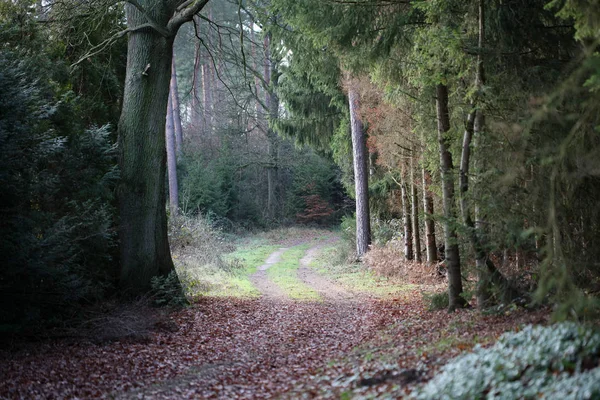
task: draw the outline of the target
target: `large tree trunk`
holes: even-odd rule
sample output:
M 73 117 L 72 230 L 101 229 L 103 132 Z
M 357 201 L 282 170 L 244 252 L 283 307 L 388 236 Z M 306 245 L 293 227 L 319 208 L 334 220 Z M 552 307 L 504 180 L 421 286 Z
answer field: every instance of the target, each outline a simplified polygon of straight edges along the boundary
M 435 232 L 435 223 L 433 219 L 434 208 L 433 199 L 433 195 L 429 188 L 431 184 L 431 177 L 429 172 L 423 165 L 422 169 L 423 191 L 424 220 L 425 224 L 427 263 L 434 263 L 438 261 L 437 246 Z
M 410 175 L 410 183 L 412 198 L 412 216 L 413 236 L 415 260 L 418 262 L 422 262 L 421 253 L 420 233 L 419 228 L 419 217 L 418 194 L 418 190 L 415 179 L 414 168 L 414 160 L 415 159 L 411 158 L 410 167 L 411 168 Z
M 404 240 L 404 252 L 406 260 L 414 260 L 413 247 L 413 230 L 411 214 L 410 210 L 411 210 L 409 198 L 409 187 L 406 181 L 405 167 L 403 165 L 402 170 L 402 175 L 400 187 L 401 187 L 402 208 L 403 216 Z
M 152 0 L 137 6 L 126 4 L 126 14 L 129 31 L 126 77 L 121 115 L 119 123 L 119 161 L 121 178 L 118 190 L 120 218 L 120 247 L 121 262 L 120 287 L 131 294 L 146 292 L 151 288 L 151 278 L 158 276 L 165 276 L 174 270 L 168 242 L 165 188 L 166 159 L 165 126 L 168 102 L 174 39 L 178 29 L 206 4 L 208 0 L 189 3 L 181 8 L 174 17 L 176 3 Z M 142 7 L 150 20 L 143 15 Z
M 172 96 L 169 96 L 168 102 L 165 133 L 166 137 L 167 165 L 169 193 L 169 202 L 171 214 L 176 215 L 178 211 L 178 191 L 177 168 L 176 143 L 174 120 L 174 113 L 172 101 Z
M 165 171 L 166 162 L 165 139 L 165 126 L 171 69 L 173 38 L 165 38 L 153 30 L 147 29 L 129 33 L 127 68 L 122 111 L 119 123 L 119 138 L 121 179 L 119 189 L 121 260 L 120 286 L 134 293 L 148 291 L 152 277 L 167 274 L 174 270 L 169 248 L 167 232 L 167 218 L 165 206 Z M 134 6 L 126 4 L 128 27 L 134 28 L 145 23 L 145 18 Z M 162 7 L 163 3 L 157 2 L 152 12 L 158 21 L 169 17 L 170 12 Z
M 451 312 L 458 308 L 464 307 L 468 304 L 461 295 L 463 291 L 459 251 L 455 223 L 454 198 L 454 167 L 446 135 L 450 128 L 450 124 L 448 104 L 448 89 L 446 85 L 438 84 L 436 87 L 436 104 L 438 124 L 438 136 L 443 196 L 444 222 L 445 256 L 445 261 L 448 274 L 448 284 L 449 306 L 448 310 Z
M 368 180 L 367 157 L 366 142 L 361 119 L 359 113 L 359 96 L 353 85 L 350 81 L 348 93 L 351 122 L 351 133 L 353 152 L 353 160 L 355 187 L 356 209 L 356 249 L 357 255 L 360 259 L 367 251 L 371 240 L 368 189 Z
M 170 97 L 172 113 L 173 117 L 174 131 L 176 143 L 176 151 L 178 155 L 182 153 L 183 145 L 183 139 L 182 126 L 180 112 L 180 105 L 179 100 L 175 61 L 175 54 L 174 52 L 172 63 L 170 87 Z

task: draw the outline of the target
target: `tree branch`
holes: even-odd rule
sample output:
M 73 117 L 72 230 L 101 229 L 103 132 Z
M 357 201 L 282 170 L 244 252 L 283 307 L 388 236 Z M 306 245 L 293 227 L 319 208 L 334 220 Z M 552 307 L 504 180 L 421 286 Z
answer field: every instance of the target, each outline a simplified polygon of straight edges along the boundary
M 167 30 L 175 33 L 183 23 L 191 21 L 193 18 L 193 16 L 205 7 L 209 0 L 187 0 L 179 6 L 173 16 L 169 21 L 167 25 Z
M 171 36 L 171 34 L 168 30 L 164 28 L 154 21 L 154 20 L 143 6 L 136 0 L 125 0 L 125 2 L 130 4 L 136 8 L 147 20 L 147 24 L 155 30 L 164 37 L 167 38 Z
M 129 33 L 138 31 L 146 29 L 154 29 L 151 23 L 146 23 L 133 28 L 128 28 L 124 30 L 118 32 L 113 35 L 97 45 L 92 47 L 88 52 L 77 61 L 70 66 L 71 70 L 72 69 L 83 61 L 100 53 L 113 44 L 119 39 Z

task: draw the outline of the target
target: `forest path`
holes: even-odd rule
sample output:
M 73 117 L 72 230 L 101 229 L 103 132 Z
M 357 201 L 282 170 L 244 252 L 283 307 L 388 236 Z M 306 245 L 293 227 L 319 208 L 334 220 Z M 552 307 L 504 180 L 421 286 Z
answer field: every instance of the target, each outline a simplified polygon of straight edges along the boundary
M 311 264 L 319 252 L 325 247 L 337 242 L 341 239 L 337 236 L 333 236 L 324 242 L 314 245 L 306 251 L 305 255 L 299 260 L 298 276 L 300 280 L 316 291 L 321 296 L 327 301 L 340 302 L 354 301 L 358 300 L 357 295 L 338 285 L 315 271 Z
M 264 264 L 258 267 L 256 273 L 250 276 L 250 280 L 255 287 L 261 292 L 263 296 L 274 299 L 287 299 L 288 297 L 284 291 L 267 277 L 267 270 L 277 263 L 279 263 L 283 254 L 288 248 L 283 246 L 274 252 L 265 260 Z
M 282 247 L 270 254 L 263 264 L 258 267 L 255 273 L 250 276 L 250 282 L 261 292 L 262 298 L 278 301 L 292 300 L 290 294 L 294 295 L 295 299 L 310 300 L 320 299 L 326 302 L 345 302 L 357 300 L 356 294 L 334 283 L 329 279 L 318 273 L 311 264 L 322 250 L 338 242 L 340 238 L 335 235 L 331 235 L 317 242 L 313 239 L 297 242 L 288 247 Z M 268 272 L 271 268 L 278 269 L 275 282 Z M 295 265 L 290 268 L 281 268 L 281 263 L 291 263 Z M 306 250 L 294 251 L 294 254 L 286 253 L 290 250 L 297 250 L 309 246 Z M 282 260 L 283 254 L 287 254 L 286 260 Z M 284 287 L 277 283 L 284 282 Z
M 261 271 L 267 273 L 265 279 L 278 278 L 273 269 L 285 274 L 301 289 L 315 290 L 324 297 L 299 300 L 266 294 L 259 298 L 203 296 L 188 307 L 153 320 L 153 309 L 133 309 L 114 320 L 106 319 L 108 330 L 112 326 L 126 328 L 129 334 L 116 341 L 50 340 L 27 344 L 0 351 L 0 398 L 16 399 L 55 398 L 174 399 L 357 398 L 402 398 L 426 373 L 430 377 L 446 359 L 487 340 L 495 340 L 501 332 L 513 326 L 540 320 L 543 310 L 528 314 L 489 317 L 466 309 L 451 315 L 444 311 L 427 312 L 418 287 L 410 287 L 391 296 L 378 297 L 344 291 L 317 273 L 320 261 L 328 256 L 318 253 L 335 242 L 334 233 L 319 231 L 296 238 L 281 234 L 273 246 L 259 259 L 258 278 L 263 284 Z M 141 324 L 145 313 L 150 314 L 146 325 Z M 370 276 L 361 274 L 356 279 L 362 282 Z

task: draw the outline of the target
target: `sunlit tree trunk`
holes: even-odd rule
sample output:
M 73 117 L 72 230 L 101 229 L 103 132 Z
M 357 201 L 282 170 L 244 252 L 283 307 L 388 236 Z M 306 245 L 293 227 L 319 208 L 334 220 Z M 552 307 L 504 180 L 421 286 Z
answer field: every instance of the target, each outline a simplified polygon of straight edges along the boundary
M 169 193 L 169 202 L 171 214 L 176 215 L 178 211 L 178 187 L 177 172 L 176 139 L 174 119 L 174 113 L 172 101 L 172 96 L 169 96 L 168 102 L 165 133 L 166 137 L 167 165 Z M 171 78 L 171 83 L 173 82 Z
M 359 258 L 363 256 L 367 251 L 371 240 L 368 189 L 368 176 L 367 159 L 366 140 L 361 119 L 359 114 L 360 102 L 359 95 L 354 87 L 352 82 L 349 82 L 349 88 L 348 92 L 351 124 L 351 130 L 355 187 L 356 209 L 356 251 Z
M 201 110 L 202 107 L 201 103 L 202 95 L 201 97 L 202 74 L 202 57 L 203 51 L 201 42 L 197 39 L 196 44 L 194 64 L 192 87 L 191 113 L 191 120 L 190 120 L 193 132 L 197 135 L 205 130 L 203 123 L 203 114 Z M 195 23 L 199 25 L 200 23 L 199 18 L 196 18 Z
M 450 124 L 448 104 L 448 89 L 446 85 L 438 84 L 436 87 L 436 104 L 438 124 L 438 139 L 441 171 L 444 217 L 445 261 L 448 274 L 448 279 L 449 311 L 453 311 L 457 308 L 463 307 L 467 304 L 464 298 L 460 297 L 463 291 L 460 260 L 458 244 L 455 223 L 454 198 L 454 168 L 452 159 L 452 155 L 449 150 L 448 140 L 446 136 L 450 128 Z
M 176 151 L 178 155 L 182 153 L 183 145 L 183 134 L 181 118 L 180 111 L 180 106 L 179 99 L 177 78 L 176 74 L 175 57 L 174 53 L 173 56 L 171 71 L 170 92 L 170 98 L 172 109 L 173 121 L 175 138 L 176 142 Z

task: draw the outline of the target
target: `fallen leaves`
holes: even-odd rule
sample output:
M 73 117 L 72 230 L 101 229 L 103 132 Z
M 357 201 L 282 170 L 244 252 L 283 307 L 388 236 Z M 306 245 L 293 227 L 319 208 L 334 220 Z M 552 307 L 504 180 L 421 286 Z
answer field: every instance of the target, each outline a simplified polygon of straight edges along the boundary
M 211 298 L 203 299 L 188 308 L 172 314 L 169 321 L 161 322 L 145 342 L 124 341 L 99 345 L 88 342 L 58 341 L 27 344 L 18 350 L 0 351 L 0 398 L 158 398 L 270 398 L 286 393 L 284 397 L 340 397 L 344 393 L 400 396 L 409 392 L 412 384 L 429 378 L 447 358 L 470 348 L 474 342 L 483 343 L 490 342 L 500 333 L 520 323 L 543 319 L 545 311 L 507 316 L 481 316 L 474 311 L 464 310 L 449 316 L 446 312 L 426 312 L 418 294 L 414 293 L 400 300 L 369 300 L 353 303 L 328 303 Z M 448 346 L 435 347 L 445 339 Z

